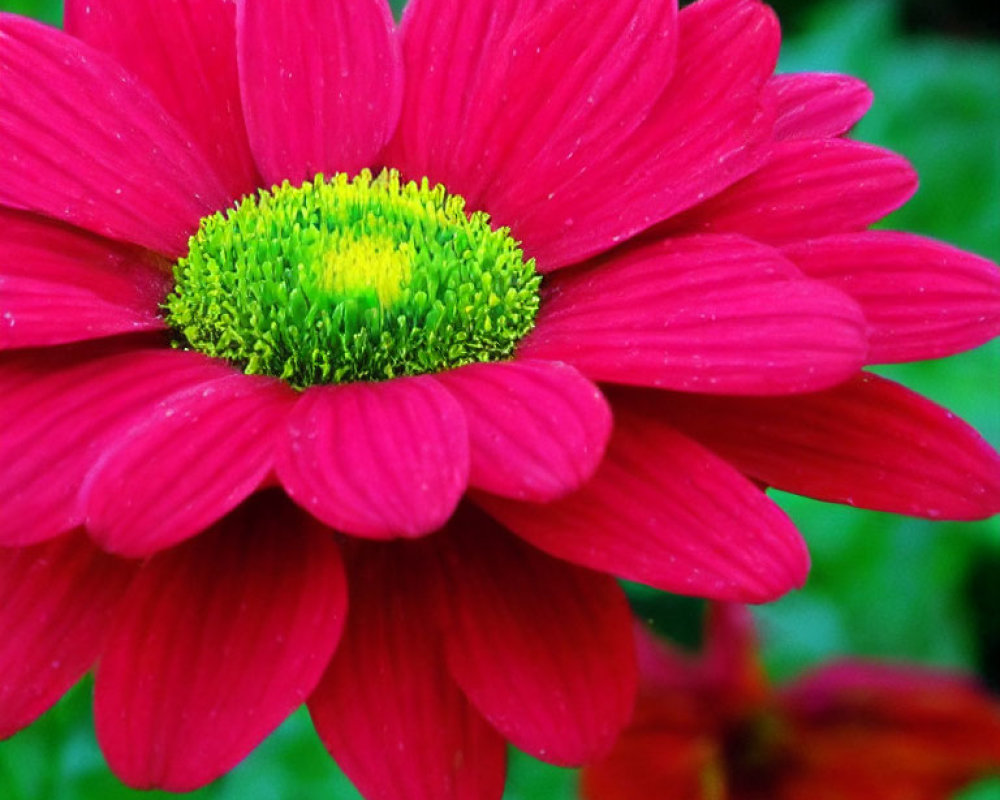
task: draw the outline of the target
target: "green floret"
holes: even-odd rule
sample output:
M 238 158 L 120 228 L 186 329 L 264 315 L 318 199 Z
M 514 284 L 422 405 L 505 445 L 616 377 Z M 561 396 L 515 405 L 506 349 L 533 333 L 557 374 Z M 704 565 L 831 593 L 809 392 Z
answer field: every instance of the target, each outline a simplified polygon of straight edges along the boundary
M 243 200 L 233 209 L 204 218 L 189 244 L 189 254 L 174 265 L 175 287 L 164 303 L 167 322 L 176 333 L 176 345 L 228 360 L 248 373 L 276 376 L 299 388 L 322 384 L 385 380 L 399 376 L 432 373 L 475 362 L 499 361 L 510 358 L 518 341 L 532 329 L 538 311 L 540 276 L 506 228 L 493 230 L 485 213 L 466 214 L 464 199 L 426 181 L 403 183 L 394 169 L 374 177 L 366 170 L 353 179 L 341 173 L 328 180 L 322 175 L 296 188 L 287 183 Z

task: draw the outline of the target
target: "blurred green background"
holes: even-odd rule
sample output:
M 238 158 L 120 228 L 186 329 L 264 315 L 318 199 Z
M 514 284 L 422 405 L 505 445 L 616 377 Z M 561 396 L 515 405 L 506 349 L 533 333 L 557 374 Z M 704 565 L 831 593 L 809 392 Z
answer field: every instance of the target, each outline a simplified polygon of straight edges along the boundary
M 786 33 L 782 71 L 819 70 L 848 72 L 866 79 L 876 94 L 875 106 L 853 135 L 903 153 L 914 162 L 923 180 L 917 197 L 885 226 L 925 233 L 1000 261 L 1000 42 L 1000 6 L 958 2 L 870 0 L 803 2 L 776 2 Z M 1000 519 L 976 524 L 931 523 L 865 512 L 784 496 L 779 499 L 801 525 L 813 552 L 814 568 L 807 588 L 757 611 L 765 638 L 765 658 L 775 678 L 785 678 L 830 657 L 854 654 L 915 661 L 978 672 L 982 679 L 1000 691 Z M 147 800 L 168 795 L 135 793 L 122 787 L 106 770 L 94 740 L 89 709 L 90 684 L 85 682 L 34 726 L 0 745 L 0 799 L 5 800 Z M 233 773 L 192 796 L 206 800 L 357 800 L 358 795 L 338 772 L 316 740 L 307 716 L 300 711 Z M 974 352 L 944 361 L 880 370 L 957 411 L 995 444 L 1000 444 L 1000 341 Z M 514 753 L 506 800 L 570 800 L 576 796 L 574 775 Z M 663 629 L 687 639 L 697 630 L 699 604 L 630 586 L 637 609 Z M 0 0 L 0 10 L 29 14 L 58 25 L 62 12 L 58 0 Z M 961 800 L 1000 800 L 1000 778 L 963 791 Z

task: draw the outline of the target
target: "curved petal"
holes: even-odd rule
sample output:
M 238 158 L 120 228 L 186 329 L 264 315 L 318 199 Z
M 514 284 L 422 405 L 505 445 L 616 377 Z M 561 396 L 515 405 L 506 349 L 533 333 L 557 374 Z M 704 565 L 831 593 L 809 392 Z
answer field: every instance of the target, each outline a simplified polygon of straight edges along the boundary
M 14 15 L 0 14 L 0 144 L 0 204 L 35 211 L 109 237 L 134 243 L 171 257 L 186 253 L 188 237 L 197 229 L 200 218 L 227 206 L 230 197 L 187 133 L 166 113 L 151 93 L 111 58 L 50 27 Z
M 500 800 L 504 784 L 506 749 L 503 739 L 473 710 L 448 673 L 427 596 L 415 576 L 425 574 L 424 563 L 412 545 L 363 545 L 349 564 L 351 595 L 347 631 L 322 681 L 308 702 L 318 734 L 337 762 L 364 796 L 373 800 Z
M 162 329 L 166 326 L 158 314 L 158 304 L 169 290 L 170 281 L 166 273 L 143 261 L 143 256 L 133 248 L 122 246 L 31 214 L 0 208 L 0 229 L 4 230 L 0 244 L 0 349 L 46 346 L 127 333 Z
M 805 544 L 790 520 L 759 488 L 714 454 L 662 423 L 642 408 L 647 393 L 632 393 L 612 398 L 615 427 L 607 453 L 594 478 L 573 496 L 544 505 L 516 502 L 477 494 L 475 500 L 504 525 L 539 548 L 559 558 L 676 593 L 745 602 L 764 602 L 802 585 L 810 564 Z
M 586 269 L 558 275 L 551 280 L 534 331 L 521 343 L 519 357 L 568 361 L 593 380 L 712 393 L 747 394 L 778 394 L 816 390 L 844 380 L 862 367 L 867 350 L 866 324 L 860 309 L 848 296 L 817 281 L 807 280 L 773 249 L 737 237 L 705 236 L 674 239 L 640 247 Z
M 777 488 L 824 500 L 914 516 L 962 520 L 984 518 L 1000 512 L 1000 455 L 967 425 L 946 410 L 892 382 L 869 375 L 860 375 L 851 381 L 824 392 L 785 398 L 722 398 L 674 396 L 661 402 L 661 416 L 715 450 L 745 473 Z
M 50 707 L 92 666 L 100 651 L 108 624 L 135 570 L 129 563 L 103 554 L 92 545 L 80 531 L 65 537 L 28 548 L 0 549 L 0 628 L 4 633 L 0 645 L 0 739 L 4 739 L 30 723 Z
M 198 538 L 146 561 L 120 607 L 98 667 L 95 691 L 95 722 L 101 747 L 113 771 L 131 787 L 189 791 L 228 771 L 292 712 L 316 686 L 339 640 L 346 609 L 346 589 L 341 559 L 332 534 L 274 494 L 249 503 Z
M 85 513 L 77 495 L 85 475 L 131 421 L 152 410 L 156 401 L 168 394 L 231 372 L 230 367 L 214 364 L 199 354 L 143 349 L 101 357 L 66 358 L 64 353 L 30 352 L 0 361 L 0 419 L 4 419 L 4 434 L 0 440 L 0 546 L 20 546 L 49 539 L 82 523 Z
M 845 133 L 867 113 L 873 101 L 873 93 L 862 80 L 847 75 L 819 73 L 775 75 L 766 85 L 765 98 L 775 105 L 777 115 L 773 135 L 777 140 L 830 138 Z
M 421 536 L 446 523 L 467 485 L 469 470 L 469 442 L 464 412 L 451 394 L 428 376 L 309 389 L 300 399 L 290 414 L 288 439 L 277 455 L 276 472 L 292 499 L 332 527 L 352 534 L 379 539 Z
M 1000 268 L 992 262 L 936 241 L 904 233 L 874 231 L 834 236 L 793 244 L 782 250 L 805 273 L 830 284 L 854 297 L 860 304 L 868 322 L 870 343 L 868 363 L 909 362 L 946 356 L 976 347 L 1000 334 Z
M 279 184 L 285 179 L 295 184 L 314 177 L 318 172 L 354 174 L 364 167 L 369 167 L 394 131 L 402 102 L 403 80 L 402 61 L 390 9 L 386 0 L 239 0 L 237 7 L 237 44 L 243 107 L 255 159 L 267 183 Z
M 613 579 L 548 557 L 513 537 L 480 512 L 469 509 L 457 516 L 440 547 L 446 580 L 439 595 L 443 607 L 444 637 L 450 671 L 476 708 L 515 746 L 544 761 L 567 766 L 583 764 L 607 753 L 632 713 L 637 683 L 636 660 L 629 606 L 622 590 Z
M 763 103 L 760 93 L 776 62 L 780 41 L 778 22 L 772 10 L 756 0 L 700 0 L 680 12 L 677 65 L 668 83 L 644 122 L 607 157 L 587 165 L 586 173 L 549 190 L 547 194 L 511 198 L 511 211 L 495 212 L 499 221 L 510 226 L 543 272 L 573 263 L 610 248 L 736 183 L 762 164 L 769 150 L 773 110 Z
M 736 232 L 770 244 L 779 244 L 836 233 L 860 231 L 903 205 L 917 189 L 917 176 L 905 158 L 875 146 L 843 139 L 779 142 L 764 166 L 729 189 L 670 222 L 668 227 L 675 232 Z
M 676 0 L 623 0 L 610 4 L 555 0 L 549 3 L 415 0 L 406 11 L 402 28 L 407 75 L 420 76 L 409 82 L 398 134 L 387 156 L 414 179 L 425 175 L 466 197 L 471 207 L 489 210 L 498 225 L 510 226 L 532 256 L 549 265 L 558 239 L 549 228 L 553 215 L 572 213 L 551 194 L 562 183 L 586 184 L 585 192 L 594 190 L 587 171 L 615 152 L 623 140 L 642 122 L 671 74 L 677 43 Z M 579 231 L 567 235 L 587 234 L 586 220 Z
M 105 449 L 84 482 L 80 495 L 87 513 L 86 527 L 105 550 L 127 556 L 144 557 L 178 543 L 216 522 L 259 488 L 272 470 L 276 448 L 296 395 L 290 388 L 273 378 L 231 374 L 167 395 L 117 436 L 115 442 Z
M 232 200 L 253 191 L 260 181 L 250 150 L 241 106 L 236 58 L 235 4 L 230 0 L 66 0 L 63 26 L 68 33 L 112 56 L 150 88 L 166 110 L 182 123 L 225 185 Z
M 609 407 L 597 387 L 572 367 L 558 362 L 519 361 L 510 363 L 474 364 L 434 376 L 460 403 L 468 420 L 470 444 L 470 484 L 495 494 L 539 502 L 555 499 L 578 488 L 596 471 L 610 435 L 612 421 Z

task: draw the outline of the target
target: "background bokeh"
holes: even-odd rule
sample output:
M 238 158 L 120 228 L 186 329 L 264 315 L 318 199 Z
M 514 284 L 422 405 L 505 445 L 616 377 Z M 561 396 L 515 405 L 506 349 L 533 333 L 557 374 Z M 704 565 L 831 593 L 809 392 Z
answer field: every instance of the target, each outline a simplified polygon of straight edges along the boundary
M 865 78 L 876 93 L 875 106 L 853 135 L 906 154 L 921 174 L 921 190 L 910 204 L 887 221 L 886 226 L 921 232 L 1000 261 L 1000 5 L 928 0 L 835 0 L 826 2 L 776 2 L 786 33 L 781 69 L 843 71 Z M 774 676 L 783 679 L 830 657 L 851 654 L 910 660 L 976 672 L 1000 692 L 1000 518 L 977 524 L 928 523 L 782 496 L 781 501 L 804 530 L 814 556 L 814 570 L 805 589 L 757 611 L 765 639 L 765 659 Z M 169 795 L 135 793 L 121 786 L 105 768 L 94 740 L 89 707 L 91 685 L 87 680 L 36 725 L 0 745 L 0 799 L 11 800 L 152 800 Z M 190 797 L 202 800 L 359 800 L 316 741 L 307 715 L 301 710 L 232 774 Z M 975 424 L 994 445 L 1000 445 L 1000 341 L 949 360 L 879 370 L 948 406 Z M 576 797 L 574 775 L 514 753 L 506 800 L 571 800 Z M 690 642 L 697 638 L 700 603 L 629 587 L 637 610 L 663 630 Z M 29 14 L 57 25 L 61 16 L 60 0 L 0 0 L 0 10 Z M 960 800 L 1000 800 L 1000 777 L 963 791 Z

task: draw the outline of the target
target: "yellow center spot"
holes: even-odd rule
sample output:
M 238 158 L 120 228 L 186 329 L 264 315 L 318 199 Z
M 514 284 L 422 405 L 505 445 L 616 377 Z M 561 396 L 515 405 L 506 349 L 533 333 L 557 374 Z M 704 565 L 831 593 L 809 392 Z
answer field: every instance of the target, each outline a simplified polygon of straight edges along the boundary
M 344 294 L 357 294 L 372 291 L 382 307 L 386 309 L 402 296 L 404 286 L 408 283 L 411 276 L 414 259 L 409 244 L 392 241 L 391 237 L 365 236 L 358 238 L 334 235 L 324 248 L 321 267 L 320 284 L 324 290 Z

